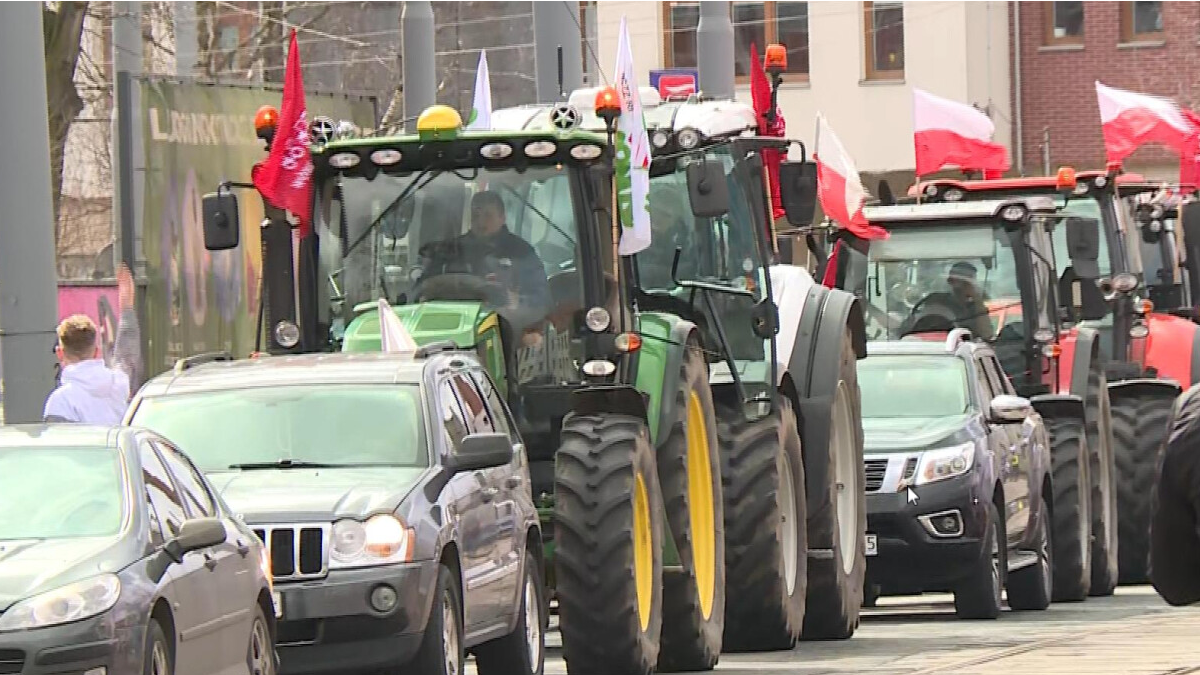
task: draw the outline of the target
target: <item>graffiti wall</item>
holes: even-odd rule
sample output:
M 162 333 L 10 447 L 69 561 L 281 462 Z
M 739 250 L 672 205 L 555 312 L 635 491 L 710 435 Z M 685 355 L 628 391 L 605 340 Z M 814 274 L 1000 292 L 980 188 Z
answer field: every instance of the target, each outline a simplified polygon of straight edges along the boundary
M 146 79 L 142 82 L 143 134 L 146 157 L 143 246 L 148 286 L 144 289 L 143 338 L 147 377 L 169 368 L 181 356 L 223 349 L 241 357 L 254 348 L 261 257 L 259 227 L 263 218 L 262 200 L 255 191 L 238 191 L 241 232 L 239 248 L 211 253 L 204 248 L 202 221 L 202 195 L 214 191 L 223 180 L 249 182 L 252 165 L 265 159 L 264 143 L 256 137 L 252 120 L 258 108 L 265 104 L 280 105 L 281 93 L 273 90 Z M 351 120 L 364 129 L 374 125 L 374 99 L 306 94 L 309 118 L 319 115 Z

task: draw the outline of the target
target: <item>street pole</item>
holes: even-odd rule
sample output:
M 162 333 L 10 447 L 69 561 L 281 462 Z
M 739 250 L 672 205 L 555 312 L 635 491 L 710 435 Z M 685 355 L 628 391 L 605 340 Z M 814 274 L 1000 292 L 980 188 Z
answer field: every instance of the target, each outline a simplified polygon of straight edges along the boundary
M 113 122 L 113 160 L 115 233 L 119 242 L 119 260 L 136 271 L 138 244 L 142 230 L 139 216 L 141 211 L 138 207 L 144 186 L 144 156 L 138 122 L 140 118 L 140 98 L 135 79 L 142 74 L 141 2 L 118 1 L 113 3 L 113 60 L 115 76 L 114 91 L 116 106 Z
M 405 1 L 401 16 L 402 42 L 402 64 L 404 107 L 404 118 L 410 120 L 416 117 L 426 108 L 436 103 L 437 91 L 435 73 L 436 56 L 434 45 L 434 21 L 431 3 L 427 1 L 421 2 Z
M 191 77 L 198 58 L 198 37 L 195 0 L 180 0 L 171 4 L 173 16 L 175 47 L 176 75 L 181 78 L 187 78 Z
M 699 90 L 707 96 L 717 98 L 733 98 L 735 93 L 734 44 L 734 35 L 730 12 L 730 3 L 726 1 L 717 1 L 705 0 L 700 3 L 700 14 L 697 29 L 697 55 L 699 75 Z M 760 45 L 759 50 L 765 49 L 765 45 Z
M 582 86 L 582 43 L 579 14 L 579 2 L 533 2 L 533 13 L 535 49 L 536 94 L 538 103 L 555 103 L 564 100 L 570 92 Z M 561 48 L 561 74 L 559 52 Z
M 0 163 L 0 420 L 9 424 L 41 421 L 45 399 L 54 386 L 54 358 L 52 354 L 58 309 L 57 305 L 53 213 L 51 193 L 47 100 L 41 2 L 0 3 L 0 91 L 0 118 L 18 122 L 21 130 L 5 139 L 5 153 L 12 160 Z

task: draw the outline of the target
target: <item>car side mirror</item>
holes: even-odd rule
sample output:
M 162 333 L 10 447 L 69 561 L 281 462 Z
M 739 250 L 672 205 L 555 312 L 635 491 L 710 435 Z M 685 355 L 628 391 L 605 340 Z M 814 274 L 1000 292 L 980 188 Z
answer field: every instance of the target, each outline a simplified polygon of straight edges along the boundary
M 687 166 L 686 173 L 691 209 L 694 216 L 698 218 L 717 218 L 729 212 L 730 197 L 724 169 L 721 163 L 714 161 L 699 161 Z
M 801 227 L 810 225 L 814 222 L 817 200 L 817 167 L 815 162 L 783 161 L 779 169 L 780 196 L 788 223 L 794 226 Z
M 755 304 L 751 313 L 752 329 L 756 336 L 762 339 L 772 339 L 779 333 L 779 324 L 778 307 L 770 298 L 765 298 Z
M 1098 261 L 1099 255 L 1099 221 L 1093 218 L 1073 217 L 1067 217 L 1065 221 L 1068 254 L 1076 273 L 1082 278 L 1089 279 L 1096 279 L 1099 275 Z
M 175 564 L 181 563 L 185 554 L 224 543 L 227 537 L 227 532 L 221 521 L 215 518 L 199 518 L 186 521 L 182 525 L 178 534 L 164 545 L 163 550 Z
M 514 454 L 512 443 L 508 436 L 502 433 L 479 433 L 466 436 L 457 450 L 445 458 L 444 465 L 453 472 L 460 472 L 498 467 L 511 462 Z
M 990 421 L 1001 423 L 1023 422 L 1033 411 L 1031 402 L 1026 398 L 1010 395 L 1000 395 L 991 400 L 990 407 Z
M 204 195 L 202 201 L 203 224 L 205 248 L 210 251 L 225 250 L 235 248 L 239 245 L 240 229 L 239 212 L 237 198 L 230 190 L 220 188 L 217 192 Z

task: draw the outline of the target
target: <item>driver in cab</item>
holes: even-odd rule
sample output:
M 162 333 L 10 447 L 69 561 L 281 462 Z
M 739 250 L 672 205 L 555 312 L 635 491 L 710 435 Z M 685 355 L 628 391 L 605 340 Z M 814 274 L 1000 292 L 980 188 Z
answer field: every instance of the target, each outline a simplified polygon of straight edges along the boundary
M 977 268 L 972 264 L 961 260 L 952 266 L 947 276 L 947 281 L 957 305 L 955 323 L 971 331 L 974 336 L 990 341 L 994 338 L 992 325 L 988 309 L 982 300 L 983 295 L 977 283 Z

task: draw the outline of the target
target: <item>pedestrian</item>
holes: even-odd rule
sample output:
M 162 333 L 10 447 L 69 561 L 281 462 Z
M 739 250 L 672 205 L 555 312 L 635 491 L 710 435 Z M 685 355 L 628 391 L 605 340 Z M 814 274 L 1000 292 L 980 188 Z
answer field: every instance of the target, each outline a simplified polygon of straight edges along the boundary
M 80 314 L 66 317 L 57 328 L 58 342 L 54 350 L 61 365 L 61 384 L 47 398 L 43 418 L 47 422 L 68 422 L 111 425 L 119 424 L 124 416 L 138 372 L 140 348 L 140 336 L 136 318 L 134 281 L 128 267 L 123 264 L 117 273 L 119 310 L 120 317 L 110 365 L 104 360 L 96 325 L 88 316 Z
M 1161 597 L 1171 605 L 1180 606 L 1200 602 L 1200 384 L 1192 387 L 1178 397 L 1173 408 L 1171 425 L 1159 467 L 1152 503 L 1150 574 L 1152 584 Z

